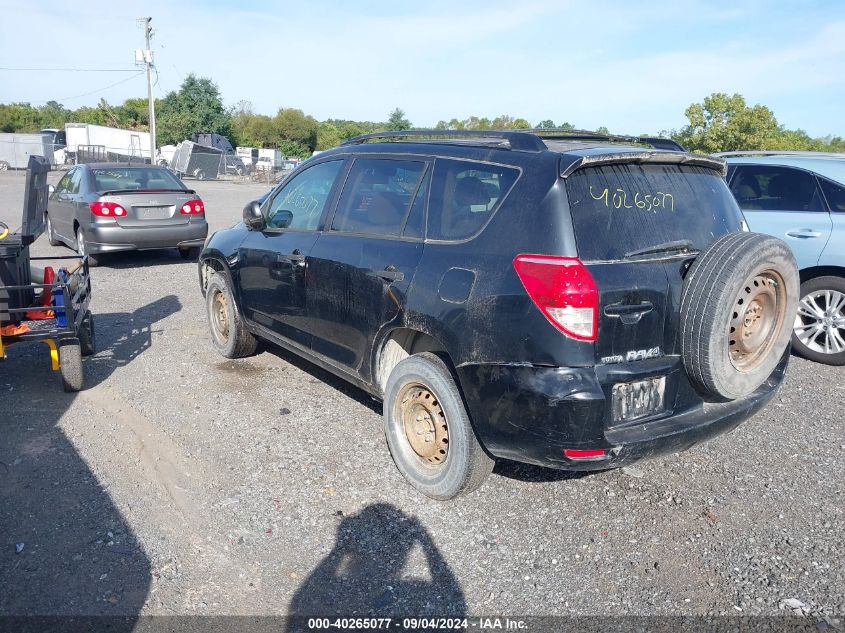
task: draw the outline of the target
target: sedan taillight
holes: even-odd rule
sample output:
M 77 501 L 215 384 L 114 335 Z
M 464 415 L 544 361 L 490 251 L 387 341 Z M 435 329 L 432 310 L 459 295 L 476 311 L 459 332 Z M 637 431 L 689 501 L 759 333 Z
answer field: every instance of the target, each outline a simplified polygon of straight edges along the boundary
M 121 205 L 113 202 L 98 202 L 89 203 L 89 207 L 93 215 L 100 217 L 119 217 L 126 216 L 127 212 Z
M 180 210 L 180 213 L 184 215 L 195 215 L 204 214 L 204 204 L 201 199 L 196 199 L 188 202 L 183 205 Z

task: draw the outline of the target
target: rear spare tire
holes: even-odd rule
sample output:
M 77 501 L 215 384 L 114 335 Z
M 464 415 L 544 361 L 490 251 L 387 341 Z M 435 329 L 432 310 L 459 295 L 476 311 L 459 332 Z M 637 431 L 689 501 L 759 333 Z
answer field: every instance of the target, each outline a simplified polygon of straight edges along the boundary
M 788 246 L 779 239 L 763 234 L 741 232 L 724 235 L 698 256 L 690 268 L 685 279 L 680 311 L 681 352 L 685 369 L 692 384 L 705 396 L 722 401 L 740 399 L 753 393 L 773 372 L 788 346 L 797 307 L 799 278 L 795 260 Z

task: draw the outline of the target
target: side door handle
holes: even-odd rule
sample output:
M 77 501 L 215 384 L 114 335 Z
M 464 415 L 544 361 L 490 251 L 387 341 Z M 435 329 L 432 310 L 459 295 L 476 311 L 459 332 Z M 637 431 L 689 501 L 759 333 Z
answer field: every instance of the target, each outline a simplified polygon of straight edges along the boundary
M 404 273 L 397 271 L 393 265 L 389 265 L 382 271 L 371 272 L 370 274 L 390 282 L 400 282 L 404 280 Z
M 287 260 L 295 264 L 303 265 L 305 261 L 305 256 L 299 249 L 295 249 L 291 254 L 287 256 Z
M 822 232 L 817 231 L 807 228 L 800 229 L 794 229 L 786 232 L 787 236 L 799 238 L 817 238 L 822 236 Z

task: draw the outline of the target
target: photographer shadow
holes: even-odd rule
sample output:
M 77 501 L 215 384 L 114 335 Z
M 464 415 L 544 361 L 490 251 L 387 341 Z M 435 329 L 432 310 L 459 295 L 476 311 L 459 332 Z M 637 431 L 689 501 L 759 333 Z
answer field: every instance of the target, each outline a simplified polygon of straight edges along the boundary
M 417 519 L 388 504 L 375 504 L 366 507 L 358 514 L 344 518 L 338 526 L 335 546 L 297 590 L 289 606 L 289 631 L 305 630 L 305 617 L 400 617 L 419 616 L 460 618 L 466 616 L 466 602 L 460 585 L 426 529 Z
M 77 403 L 82 394 L 65 393 L 50 366 L 45 345 L 37 344 L 10 346 L 8 359 L 0 363 L 0 620 L 18 631 L 63 630 L 62 626 L 89 630 L 104 622 L 87 619 L 92 616 L 117 616 L 107 621 L 111 632 L 132 631 L 149 595 L 152 564 L 129 523 L 103 483 L 100 469 L 109 469 L 108 460 L 91 464 L 84 450 L 98 430 L 90 425 L 88 402 Z M 83 360 L 87 387 L 94 386 L 150 348 L 154 324 L 181 309 L 178 299 L 171 294 L 132 312 L 95 314 L 98 354 Z

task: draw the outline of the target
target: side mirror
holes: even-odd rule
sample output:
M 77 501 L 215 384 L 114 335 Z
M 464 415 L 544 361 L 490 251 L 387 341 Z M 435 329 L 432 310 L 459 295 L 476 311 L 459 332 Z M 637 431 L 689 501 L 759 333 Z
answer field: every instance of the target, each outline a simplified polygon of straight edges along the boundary
M 243 219 L 244 223 L 251 228 L 257 230 L 262 230 L 265 226 L 264 217 L 261 208 L 261 206 L 258 201 L 252 201 L 243 208 Z
M 54 193 L 55 193 L 56 189 L 54 185 L 50 184 L 48 186 L 48 192 L 51 197 Z

